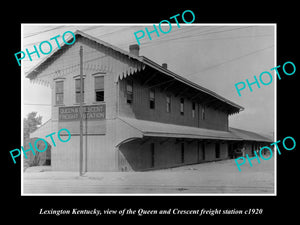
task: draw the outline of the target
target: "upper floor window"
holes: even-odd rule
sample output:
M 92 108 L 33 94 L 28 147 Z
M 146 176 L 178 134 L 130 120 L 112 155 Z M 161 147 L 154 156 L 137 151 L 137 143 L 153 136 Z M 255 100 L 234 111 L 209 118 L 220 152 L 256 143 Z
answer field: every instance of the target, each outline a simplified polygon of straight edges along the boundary
M 192 117 L 195 118 L 195 117 L 196 103 L 194 102 L 192 102 Z
M 180 98 L 180 114 L 183 115 L 184 115 L 184 98 Z
M 149 105 L 150 109 L 154 109 L 155 107 L 155 90 L 154 89 L 150 89 L 149 94 Z
M 104 76 L 95 76 L 95 99 L 98 103 L 100 101 L 104 101 Z
M 55 84 L 55 104 L 58 105 L 63 104 L 64 94 L 64 81 L 56 81 Z
M 81 100 L 80 95 L 81 97 L 80 92 L 80 79 L 75 79 L 75 99 L 76 103 L 80 103 L 80 98 Z M 83 80 L 83 84 L 82 87 L 83 85 L 82 93 L 83 91 L 82 102 L 84 102 L 84 78 Z
M 131 80 L 127 80 L 126 87 L 126 93 L 127 103 L 131 104 L 133 101 L 133 81 Z
M 167 94 L 166 99 L 166 110 L 169 114 L 171 111 L 171 96 L 168 96 Z

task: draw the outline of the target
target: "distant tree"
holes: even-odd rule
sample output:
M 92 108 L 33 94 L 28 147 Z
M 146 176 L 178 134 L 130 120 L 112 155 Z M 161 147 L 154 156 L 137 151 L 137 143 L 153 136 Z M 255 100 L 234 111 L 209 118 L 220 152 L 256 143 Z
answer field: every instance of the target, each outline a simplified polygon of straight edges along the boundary
M 42 122 L 42 116 L 37 116 L 37 112 L 32 112 L 27 115 L 27 118 L 24 118 L 23 123 L 23 145 L 26 146 L 27 146 L 30 141 L 30 133 L 34 132 Z M 38 151 L 33 160 L 33 162 L 30 162 L 29 159 L 25 159 L 25 156 L 24 159 L 24 172 L 28 167 L 29 166 L 34 166 L 38 165 L 39 161 L 39 156 Z
M 42 116 L 37 116 L 37 112 L 32 112 L 27 115 L 27 118 L 24 118 L 23 123 L 23 130 L 24 140 L 25 140 L 29 138 L 29 134 L 35 131 L 42 122 Z

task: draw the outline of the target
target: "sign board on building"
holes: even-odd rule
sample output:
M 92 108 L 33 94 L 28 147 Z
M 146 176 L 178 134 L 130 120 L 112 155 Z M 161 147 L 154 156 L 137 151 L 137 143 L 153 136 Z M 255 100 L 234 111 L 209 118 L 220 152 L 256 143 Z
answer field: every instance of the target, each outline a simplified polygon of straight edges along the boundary
M 105 104 L 100 104 L 102 105 L 89 105 L 83 106 L 83 119 L 86 120 L 104 120 L 105 118 Z M 69 107 L 59 107 L 59 121 L 73 121 L 80 120 L 80 110 L 79 106 L 71 106 Z

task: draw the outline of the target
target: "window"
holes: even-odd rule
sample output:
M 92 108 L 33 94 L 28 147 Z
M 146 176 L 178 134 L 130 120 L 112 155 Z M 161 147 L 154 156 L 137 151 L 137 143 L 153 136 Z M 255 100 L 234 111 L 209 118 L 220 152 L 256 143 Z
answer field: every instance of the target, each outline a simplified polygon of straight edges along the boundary
M 180 114 L 183 115 L 184 115 L 184 99 L 182 98 L 180 98 Z
M 133 101 L 133 84 L 132 80 L 127 80 L 126 87 L 126 93 L 127 103 L 131 104 Z
M 201 116 L 202 120 L 205 120 L 205 106 L 202 106 L 201 112 Z
M 181 163 L 184 163 L 184 143 L 181 143 Z
M 96 76 L 95 79 L 95 98 L 96 102 L 103 101 L 104 101 L 104 76 Z
M 215 158 L 220 158 L 220 143 L 216 143 L 215 146 Z
M 166 110 L 169 114 L 171 111 L 171 96 L 166 96 Z
M 62 81 L 56 81 L 55 84 L 55 103 L 56 105 L 60 105 L 63 104 L 64 92 L 64 82 Z
M 195 118 L 195 114 L 196 104 L 195 102 L 192 102 L 192 117 Z
M 80 95 L 80 79 L 75 79 L 75 94 L 76 98 L 75 96 L 76 103 L 80 103 L 80 98 L 81 100 Z M 82 89 L 83 94 L 82 98 L 82 102 L 84 102 L 84 80 L 83 78 L 83 83 L 82 87 L 83 85 L 83 91 Z
M 155 166 L 154 162 L 155 152 L 154 143 L 152 143 L 150 144 L 151 158 L 151 167 L 153 168 Z
M 150 89 L 149 94 L 149 103 L 150 109 L 154 109 L 155 107 L 155 93 L 154 89 Z

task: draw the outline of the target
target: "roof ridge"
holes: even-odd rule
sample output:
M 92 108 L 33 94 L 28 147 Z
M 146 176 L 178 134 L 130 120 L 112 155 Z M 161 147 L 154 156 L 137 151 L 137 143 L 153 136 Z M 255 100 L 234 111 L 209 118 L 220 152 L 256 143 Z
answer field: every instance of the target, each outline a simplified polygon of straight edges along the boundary
M 184 83 L 189 86 L 194 88 L 205 93 L 214 97 L 223 102 L 236 108 L 240 111 L 244 110 L 244 107 L 241 106 L 227 99 L 213 91 L 201 86 L 201 85 L 197 84 L 192 81 L 169 70 L 164 68 L 159 64 L 148 58 L 144 56 L 137 56 L 118 47 L 108 43 L 95 37 L 83 32 L 79 30 L 76 30 L 74 34 L 76 35 L 80 35 L 83 37 L 96 42 L 122 54 L 134 59 L 156 70 L 158 70 L 168 76 L 170 76 L 179 81 Z M 50 59 L 53 55 L 57 53 L 59 49 L 58 48 L 51 52 L 51 54 L 40 62 L 27 73 L 26 77 L 29 78 L 33 75 L 31 74 L 46 61 Z M 66 44 L 64 42 L 61 48 L 65 48 Z

